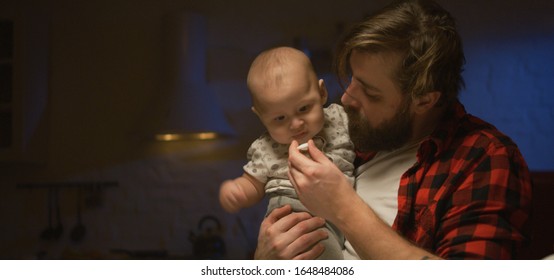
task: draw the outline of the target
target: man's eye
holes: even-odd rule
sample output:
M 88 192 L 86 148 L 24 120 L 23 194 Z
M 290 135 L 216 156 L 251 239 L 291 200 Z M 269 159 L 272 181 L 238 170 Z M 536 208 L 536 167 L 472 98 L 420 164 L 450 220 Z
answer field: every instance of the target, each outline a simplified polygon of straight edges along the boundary
M 370 100 L 375 101 L 379 101 L 380 99 L 380 97 L 375 95 L 366 95 Z
M 279 116 L 275 118 L 274 117 L 274 121 L 282 121 L 286 118 L 283 116 Z
M 368 97 L 370 100 L 375 101 L 379 100 L 380 98 L 379 96 L 369 92 L 369 90 L 365 89 L 363 91 L 364 95 Z

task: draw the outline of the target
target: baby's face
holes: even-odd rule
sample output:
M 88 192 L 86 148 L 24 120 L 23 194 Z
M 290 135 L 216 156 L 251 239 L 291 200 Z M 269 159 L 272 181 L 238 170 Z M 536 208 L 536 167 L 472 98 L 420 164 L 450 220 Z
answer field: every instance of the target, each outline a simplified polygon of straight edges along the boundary
M 289 79 L 278 87 L 269 88 L 265 88 L 263 93 L 259 96 L 256 108 L 257 114 L 273 139 L 281 144 L 290 144 L 292 140 L 296 140 L 300 143 L 304 143 L 315 136 L 322 130 L 324 123 L 324 116 L 323 107 L 326 101 L 326 93 L 321 92 L 325 90 L 315 81 L 307 81 L 304 76 L 301 75 L 294 78 Z

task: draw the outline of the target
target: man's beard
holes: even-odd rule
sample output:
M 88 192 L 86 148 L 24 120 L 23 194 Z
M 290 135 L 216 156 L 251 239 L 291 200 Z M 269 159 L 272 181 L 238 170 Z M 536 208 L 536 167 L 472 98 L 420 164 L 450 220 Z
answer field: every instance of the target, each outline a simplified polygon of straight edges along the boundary
M 407 99 L 392 119 L 385 121 L 376 128 L 372 128 L 365 116 L 361 114 L 356 110 L 345 106 L 345 110 L 348 116 L 348 120 L 349 133 L 352 141 L 357 150 L 363 152 L 391 151 L 401 147 L 408 142 L 412 134 L 412 119 L 409 108 L 411 103 L 409 98 L 405 98 Z

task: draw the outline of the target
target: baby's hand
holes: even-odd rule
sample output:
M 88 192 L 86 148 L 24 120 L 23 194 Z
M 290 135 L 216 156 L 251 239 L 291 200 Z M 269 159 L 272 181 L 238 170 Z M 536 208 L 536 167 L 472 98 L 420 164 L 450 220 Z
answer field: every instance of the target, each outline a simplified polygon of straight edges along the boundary
M 221 184 L 219 196 L 220 204 L 227 212 L 231 213 L 235 213 L 239 211 L 241 207 L 239 201 L 241 200 L 241 196 L 243 196 L 242 192 L 241 192 L 236 184 L 233 180 L 226 180 Z

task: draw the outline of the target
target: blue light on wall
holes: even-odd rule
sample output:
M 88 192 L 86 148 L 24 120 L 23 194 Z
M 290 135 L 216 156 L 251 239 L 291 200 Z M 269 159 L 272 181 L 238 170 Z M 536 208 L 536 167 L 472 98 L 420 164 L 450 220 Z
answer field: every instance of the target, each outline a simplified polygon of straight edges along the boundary
M 468 112 L 490 122 L 513 139 L 520 148 L 531 170 L 554 170 L 554 89 L 554 34 L 537 36 L 519 36 L 511 38 L 491 38 L 475 40 L 465 42 L 466 64 L 464 75 L 466 83 L 466 89 L 461 94 L 461 100 L 465 105 Z

